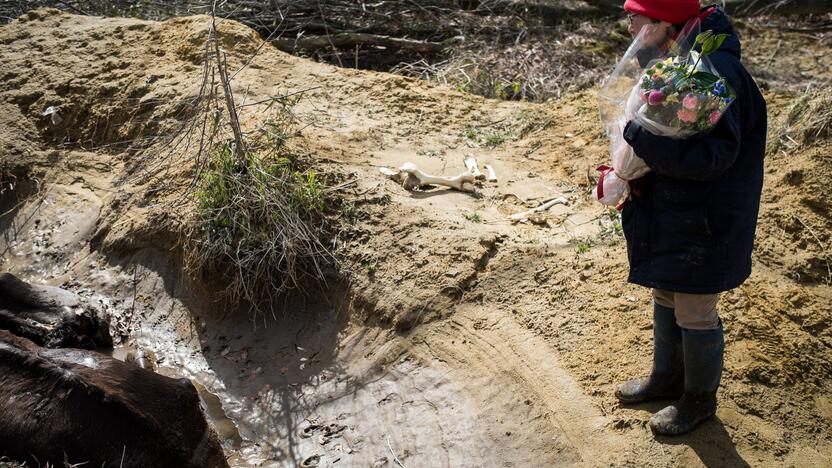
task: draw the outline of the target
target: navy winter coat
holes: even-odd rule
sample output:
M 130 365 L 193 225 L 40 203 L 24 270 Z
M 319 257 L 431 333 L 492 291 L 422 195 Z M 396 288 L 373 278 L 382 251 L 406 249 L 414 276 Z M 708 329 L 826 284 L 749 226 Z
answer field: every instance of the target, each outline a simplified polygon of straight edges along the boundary
M 654 135 L 631 121 L 624 129 L 624 138 L 653 171 L 638 182 L 639 194 L 631 195 L 622 212 L 622 222 L 627 244 L 630 267 L 629 282 L 649 287 L 685 293 L 704 294 L 717 293 L 737 287 L 750 275 L 752 252 L 762 187 L 767 123 L 766 104 L 757 86 L 740 61 L 740 42 L 729 19 L 719 8 L 703 20 L 702 31 L 711 30 L 716 34 L 727 33 L 731 35 L 716 52 L 709 56 L 714 66 L 735 90 L 737 97 L 715 127 L 708 133 L 681 140 Z

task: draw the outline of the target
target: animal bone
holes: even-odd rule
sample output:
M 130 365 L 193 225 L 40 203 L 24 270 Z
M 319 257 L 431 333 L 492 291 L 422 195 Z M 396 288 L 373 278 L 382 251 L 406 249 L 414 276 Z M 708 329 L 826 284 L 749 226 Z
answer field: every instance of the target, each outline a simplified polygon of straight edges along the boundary
M 49 106 L 42 114 L 45 118 L 46 116 L 50 117 L 50 120 L 53 125 L 57 125 L 61 123 L 63 119 L 62 119 L 58 113 L 57 108 L 53 106 Z
M 495 172 L 492 166 L 487 164 L 484 167 L 486 170 L 488 174 L 487 180 L 490 182 L 495 182 L 497 181 L 497 177 Z
M 380 169 L 381 172 L 391 178 L 400 182 L 405 189 L 410 190 L 416 187 L 430 185 L 436 185 L 449 187 L 453 189 L 465 192 L 476 193 L 477 189 L 475 185 L 475 176 L 471 173 L 466 171 L 459 175 L 454 177 L 442 176 L 434 176 L 427 174 L 422 171 L 413 163 L 408 162 L 402 165 L 397 172 L 385 167 Z
M 470 173 L 478 180 L 486 180 L 486 175 L 481 172 L 478 166 L 476 159 L 472 156 L 469 155 L 464 158 L 463 162 Z
M 514 223 L 527 221 L 530 216 L 536 213 L 542 212 L 547 210 L 553 206 L 559 204 L 566 204 L 567 200 L 563 197 L 559 197 L 544 203 L 537 207 L 520 213 L 514 214 L 509 216 L 509 220 Z
M 505 193 L 501 195 L 501 199 L 505 200 L 509 198 L 514 198 L 518 200 L 521 203 L 528 206 L 531 206 L 529 201 L 522 198 L 518 195 L 515 193 Z

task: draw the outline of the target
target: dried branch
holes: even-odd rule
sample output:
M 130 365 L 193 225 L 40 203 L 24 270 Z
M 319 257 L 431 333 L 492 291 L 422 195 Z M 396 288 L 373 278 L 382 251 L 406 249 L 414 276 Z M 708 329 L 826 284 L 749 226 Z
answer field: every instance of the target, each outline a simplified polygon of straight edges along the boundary
M 238 169 L 243 169 L 246 167 L 245 148 L 241 129 L 235 105 L 230 82 L 227 73 L 227 66 L 225 54 L 221 53 L 215 15 L 216 7 L 216 0 L 215 0 L 211 10 L 211 38 L 209 39 L 213 44 L 215 55 L 215 62 L 217 66 L 219 77 L 223 88 L 227 110 L 229 114 L 230 124 L 234 134 L 235 146 L 234 150 Z
M 306 36 L 295 39 L 279 39 L 272 41 L 275 46 L 281 50 L 291 52 L 301 49 L 313 51 L 330 47 L 341 48 L 349 48 L 358 45 L 390 48 L 425 54 L 437 54 L 462 39 L 457 37 L 441 42 L 430 42 L 392 37 L 365 33 L 339 33 L 331 36 Z

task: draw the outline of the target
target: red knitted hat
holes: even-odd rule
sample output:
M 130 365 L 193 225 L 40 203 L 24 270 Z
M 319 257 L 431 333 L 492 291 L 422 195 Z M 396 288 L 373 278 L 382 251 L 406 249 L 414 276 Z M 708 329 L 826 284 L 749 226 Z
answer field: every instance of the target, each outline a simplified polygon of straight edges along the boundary
M 700 10 L 700 4 L 699 0 L 626 0 L 624 6 L 624 11 L 640 14 L 649 18 L 668 22 L 672 24 L 681 24 L 692 17 L 697 15 Z

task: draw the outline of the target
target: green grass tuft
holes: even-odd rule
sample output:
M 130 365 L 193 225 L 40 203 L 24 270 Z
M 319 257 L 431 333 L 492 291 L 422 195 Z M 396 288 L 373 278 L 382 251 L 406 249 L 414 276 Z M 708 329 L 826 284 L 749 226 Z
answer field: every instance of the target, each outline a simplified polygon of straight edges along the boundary
M 471 212 L 469 213 L 464 213 L 463 215 L 467 220 L 472 222 L 475 223 L 480 223 L 484 222 L 480 214 L 476 212 Z
M 322 279 L 322 265 L 333 259 L 320 240 L 325 232 L 323 217 L 327 204 L 319 174 L 302 164 L 289 144 L 291 131 L 284 125 L 267 124 L 262 144 L 244 155 L 244 165 L 238 162 L 231 143 L 224 144 L 216 149 L 207 168 L 200 173 L 194 194 L 196 204 L 194 228 L 189 237 L 188 252 L 189 268 L 205 277 L 216 277 L 220 272 L 227 287 L 223 294 L 234 303 L 247 302 L 259 311 L 260 305 L 281 292 L 300 287 L 306 278 Z

